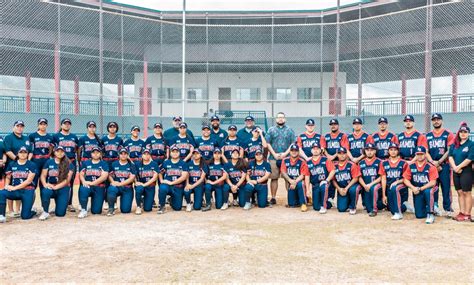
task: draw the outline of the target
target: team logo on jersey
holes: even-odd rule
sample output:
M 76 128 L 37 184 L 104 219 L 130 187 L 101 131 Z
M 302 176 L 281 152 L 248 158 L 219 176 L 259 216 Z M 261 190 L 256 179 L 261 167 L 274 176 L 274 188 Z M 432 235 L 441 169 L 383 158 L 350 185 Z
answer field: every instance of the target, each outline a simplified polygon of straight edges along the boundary
M 349 181 L 352 179 L 350 173 L 346 171 L 342 172 L 340 172 L 336 173 L 335 177 L 338 182 Z

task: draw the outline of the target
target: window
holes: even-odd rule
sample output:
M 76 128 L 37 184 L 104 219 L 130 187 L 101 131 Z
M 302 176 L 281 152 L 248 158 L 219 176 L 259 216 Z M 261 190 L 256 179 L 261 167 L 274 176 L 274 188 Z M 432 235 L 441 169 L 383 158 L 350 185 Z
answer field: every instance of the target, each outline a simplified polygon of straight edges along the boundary
M 291 100 L 291 88 L 274 88 L 272 93 L 272 88 L 268 88 L 267 91 L 267 98 L 271 100 L 282 101 L 287 101 Z
M 195 102 L 204 101 L 208 99 L 208 97 L 207 90 L 204 88 L 188 88 L 187 91 L 187 99 L 191 102 Z
M 181 98 L 181 89 L 179 88 L 159 88 L 158 91 L 158 98 L 159 102 L 173 102 L 177 103 L 180 102 Z
M 260 89 L 258 88 L 237 88 L 236 91 L 236 100 L 241 101 L 245 102 L 243 103 L 249 103 L 247 102 L 251 101 L 255 102 L 260 101 Z
M 297 88 L 297 100 L 300 101 L 308 101 L 321 100 L 322 96 L 321 95 L 321 88 Z

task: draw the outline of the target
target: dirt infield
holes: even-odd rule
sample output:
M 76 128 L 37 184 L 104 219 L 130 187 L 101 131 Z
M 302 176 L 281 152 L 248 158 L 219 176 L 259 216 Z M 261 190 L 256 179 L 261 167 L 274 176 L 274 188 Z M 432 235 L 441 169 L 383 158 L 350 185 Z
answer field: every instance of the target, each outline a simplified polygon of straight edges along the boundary
M 77 219 L 75 215 L 68 213 L 66 218 L 51 218 L 46 222 L 14 220 L 0 226 L 0 283 L 13 282 L 270 282 L 432 282 L 451 283 L 455 282 L 474 283 L 474 223 L 460 223 L 439 217 L 434 225 L 425 225 L 423 220 L 416 220 L 412 214 L 407 214 L 403 221 L 391 221 L 386 211 L 371 219 L 360 209 L 355 216 L 330 210 L 325 216 L 313 211 L 304 212 L 279 206 L 273 208 L 251 210 L 247 212 L 236 208 L 231 208 L 226 211 L 214 210 L 205 213 L 196 211 L 190 213 L 169 211 L 159 217 L 155 212 L 141 215 L 90 216 L 84 220 Z M 284 197 L 280 197 L 279 202 L 282 206 Z

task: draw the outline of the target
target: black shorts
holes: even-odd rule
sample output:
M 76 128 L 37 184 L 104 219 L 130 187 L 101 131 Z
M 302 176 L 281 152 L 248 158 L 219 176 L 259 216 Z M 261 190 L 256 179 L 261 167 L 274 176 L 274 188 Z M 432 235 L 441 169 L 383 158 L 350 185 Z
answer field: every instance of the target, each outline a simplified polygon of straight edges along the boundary
M 456 190 L 461 190 L 464 192 L 468 192 L 472 191 L 472 188 L 474 180 L 473 175 L 474 177 L 474 171 L 473 171 L 471 166 L 469 166 L 462 169 L 464 170 L 460 173 L 453 173 L 453 179 L 454 185 Z

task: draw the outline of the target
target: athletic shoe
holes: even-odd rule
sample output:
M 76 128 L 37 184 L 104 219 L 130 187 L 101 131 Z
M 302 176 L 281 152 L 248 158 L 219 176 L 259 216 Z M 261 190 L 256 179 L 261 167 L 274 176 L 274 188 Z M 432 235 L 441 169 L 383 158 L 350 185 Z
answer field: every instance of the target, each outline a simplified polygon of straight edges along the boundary
M 76 212 L 76 210 L 72 205 L 68 205 L 67 211 L 68 210 L 70 212 Z
M 2 215 L 0 215 L 0 223 L 5 223 L 6 221 L 6 217 Z
M 368 215 L 369 217 L 373 217 L 377 216 L 377 212 L 372 211 L 372 213 L 371 211 Z
M 272 205 L 276 205 L 276 199 L 275 198 L 271 198 L 270 203 Z
M 164 203 L 169 204 L 170 204 L 170 198 L 171 197 L 167 196 L 165 201 L 167 201 Z
M 319 211 L 320 214 L 324 214 L 327 213 L 327 209 L 323 207 L 321 207 Z
M 107 213 L 107 216 L 110 217 L 114 215 L 115 214 L 115 210 L 114 209 L 110 209 L 110 207 Z
M 55 208 L 50 208 L 48 212 L 50 214 L 54 213 L 55 212 Z
M 327 202 L 331 204 L 332 207 L 336 207 L 334 206 L 336 205 L 333 198 L 328 198 Z
M 78 217 L 79 218 L 81 219 L 86 217 L 87 215 L 87 211 L 83 209 L 82 209 L 79 214 Z
M 48 212 L 44 212 L 39 216 L 39 219 L 40 221 L 44 221 L 49 218 L 50 214 Z
M 158 208 L 158 206 L 155 201 L 153 201 L 152 206 L 152 208 Z
M 142 214 L 142 210 L 141 207 L 137 207 L 135 211 L 136 216 L 137 215 L 141 215 Z
M 13 212 L 8 213 L 8 217 L 13 218 L 19 218 L 20 216 L 21 215 L 17 212 L 13 211 Z
M 454 212 L 452 211 L 446 211 L 445 214 L 446 218 L 450 219 L 454 217 Z
M 192 205 L 193 204 L 189 203 L 186 205 L 186 212 L 191 212 L 192 210 Z
M 356 213 L 356 209 L 350 209 L 349 212 L 350 215 L 355 215 Z
M 313 205 L 313 201 L 312 197 L 307 197 L 307 204 L 309 205 Z
M 233 208 L 234 207 L 238 207 L 239 205 L 238 200 L 233 200 L 232 203 Z
M 163 206 L 159 206 L 159 208 L 157 212 L 157 214 L 164 214 L 165 210 L 165 207 Z
M 206 211 L 210 211 L 211 209 L 211 205 L 207 205 L 201 209 L 203 210 L 201 211 L 205 212 Z
M 434 213 L 436 216 L 440 216 L 442 215 L 441 211 L 438 206 L 438 205 L 435 204 L 434 207 Z
M 403 219 L 403 214 L 399 213 L 395 213 L 391 218 L 393 220 L 399 220 Z
M 406 200 L 403 204 L 407 209 L 406 211 L 409 213 L 415 213 L 415 211 L 414 207 L 410 205 Z
M 225 210 L 228 209 L 229 205 L 228 207 L 228 203 L 224 203 L 221 208 L 221 210 Z
M 300 209 L 301 209 L 302 212 L 307 212 L 308 208 L 307 210 L 307 205 L 306 204 L 302 204 Z
M 425 222 L 427 224 L 433 224 L 435 220 L 435 218 L 434 214 L 428 214 Z
M 465 220 L 465 217 L 463 213 L 459 212 L 458 215 L 453 218 L 455 220 L 459 222 L 461 222 Z
M 244 207 L 242 208 L 245 210 L 250 210 L 252 206 L 253 205 L 249 202 L 246 202 Z

